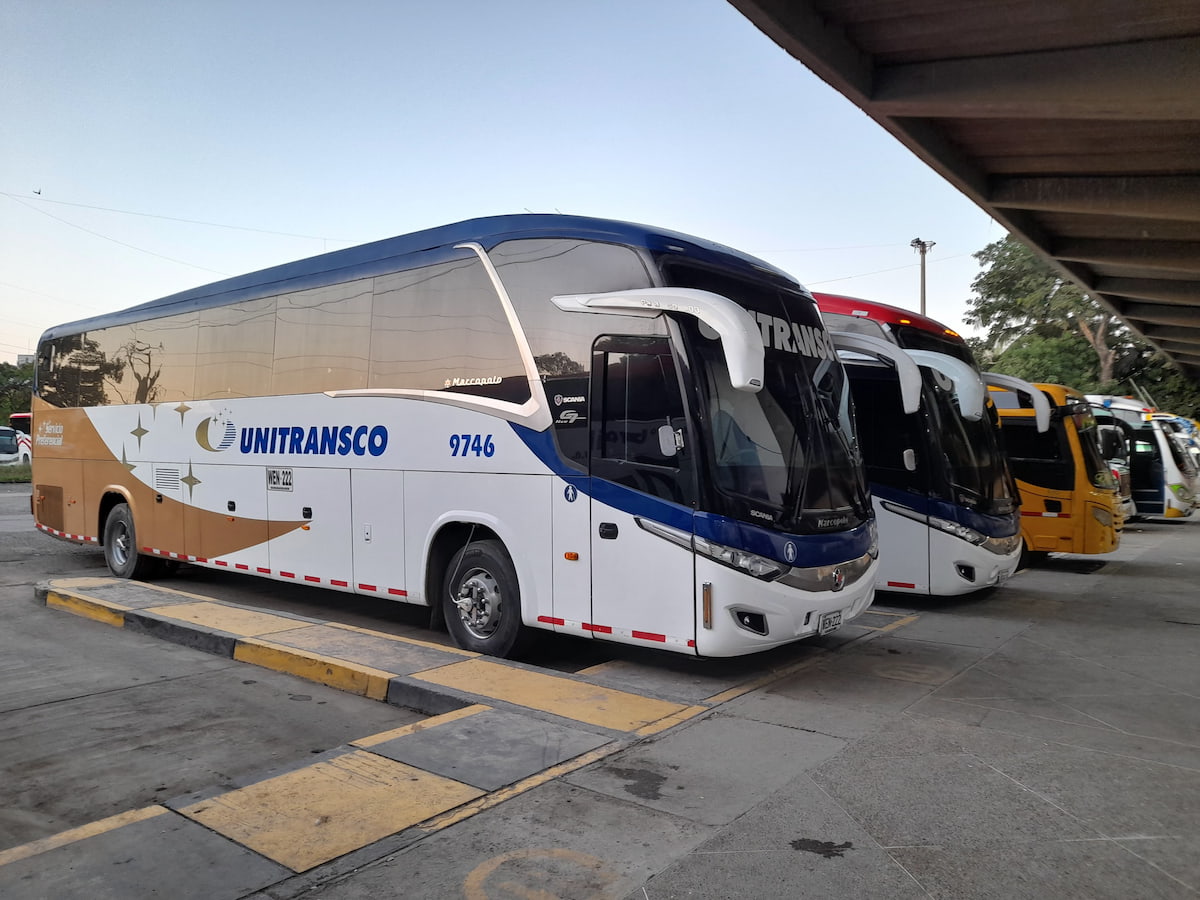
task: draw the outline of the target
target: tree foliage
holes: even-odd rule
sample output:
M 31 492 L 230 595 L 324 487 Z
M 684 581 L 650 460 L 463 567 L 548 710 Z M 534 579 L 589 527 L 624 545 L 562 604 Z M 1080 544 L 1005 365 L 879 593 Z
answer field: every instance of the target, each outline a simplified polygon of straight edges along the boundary
M 0 363 L 0 424 L 7 424 L 9 415 L 16 412 L 30 412 L 34 372 L 32 364 L 19 367 L 8 363 Z
M 1008 235 L 973 255 L 985 269 L 974 279 L 965 322 L 985 328 L 984 338 L 973 341 L 976 355 L 989 369 L 1033 381 L 1065 384 L 1087 393 L 1145 394 L 1161 408 L 1193 417 L 1200 413 L 1200 390 L 1090 295 L 1060 276 L 1050 265 L 1017 240 Z

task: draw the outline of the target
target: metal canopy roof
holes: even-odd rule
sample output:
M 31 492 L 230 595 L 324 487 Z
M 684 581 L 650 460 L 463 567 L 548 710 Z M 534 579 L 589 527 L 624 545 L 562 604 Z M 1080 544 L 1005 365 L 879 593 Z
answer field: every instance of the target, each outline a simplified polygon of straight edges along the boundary
M 1170 357 L 1192 378 L 1200 381 L 1200 3 L 1195 0 L 729 0 L 776 43 L 852 101 L 995 218 Z

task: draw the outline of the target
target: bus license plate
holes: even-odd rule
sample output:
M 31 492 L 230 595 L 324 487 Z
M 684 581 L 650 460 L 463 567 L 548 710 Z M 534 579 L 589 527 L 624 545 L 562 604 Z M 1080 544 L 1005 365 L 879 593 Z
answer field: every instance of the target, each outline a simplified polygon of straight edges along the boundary
M 842 611 L 836 611 L 822 614 L 819 620 L 818 635 L 824 635 L 838 628 L 842 623 Z

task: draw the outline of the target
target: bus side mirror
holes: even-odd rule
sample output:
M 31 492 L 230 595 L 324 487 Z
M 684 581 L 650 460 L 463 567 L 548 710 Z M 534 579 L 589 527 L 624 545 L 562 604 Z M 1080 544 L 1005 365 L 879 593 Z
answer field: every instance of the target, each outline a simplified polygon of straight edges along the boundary
M 1126 459 L 1126 453 L 1123 443 L 1120 429 L 1114 426 L 1100 426 L 1099 430 L 1102 455 L 1105 460 Z
M 910 472 L 914 472 L 917 468 L 916 455 L 914 450 L 910 448 L 903 451 L 902 457 L 905 469 Z

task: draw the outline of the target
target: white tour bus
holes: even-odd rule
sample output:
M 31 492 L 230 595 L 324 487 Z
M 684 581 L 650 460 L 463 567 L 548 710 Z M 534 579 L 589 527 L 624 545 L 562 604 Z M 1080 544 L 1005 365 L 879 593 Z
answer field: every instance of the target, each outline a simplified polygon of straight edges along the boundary
M 846 377 L 810 294 L 786 274 L 735 250 L 684 235 L 621 222 L 557 215 L 517 215 L 467 221 L 286 264 L 47 331 L 40 341 L 34 406 L 34 494 L 37 527 L 61 538 L 102 544 L 110 569 L 121 577 L 146 577 L 179 561 L 426 605 L 460 646 L 496 655 L 515 654 L 535 627 L 706 656 L 742 655 L 833 630 L 870 605 L 878 554 L 874 519 L 855 436 Z
M 838 340 L 859 418 L 859 433 L 880 533 L 881 553 L 876 585 L 884 591 L 931 596 L 955 596 L 1002 584 L 1018 569 L 1022 546 L 1018 491 L 1003 450 L 996 411 L 989 399 L 988 385 L 1002 386 L 1025 397 L 1036 410 L 1037 429 L 1048 429 L 1051 409 L 1043 394 L 1028 382 L 992 373 L 980 373 L 968 346 L 959 335 L 935 320 L 886 304 L 833 294 L 814 294 L 828 328 L 877 338 L 879 342 L 910 358 L 918 386 L 915 404 L 904 401 L 899 366 L 866 348 L 848 346 L 844 337 Z

